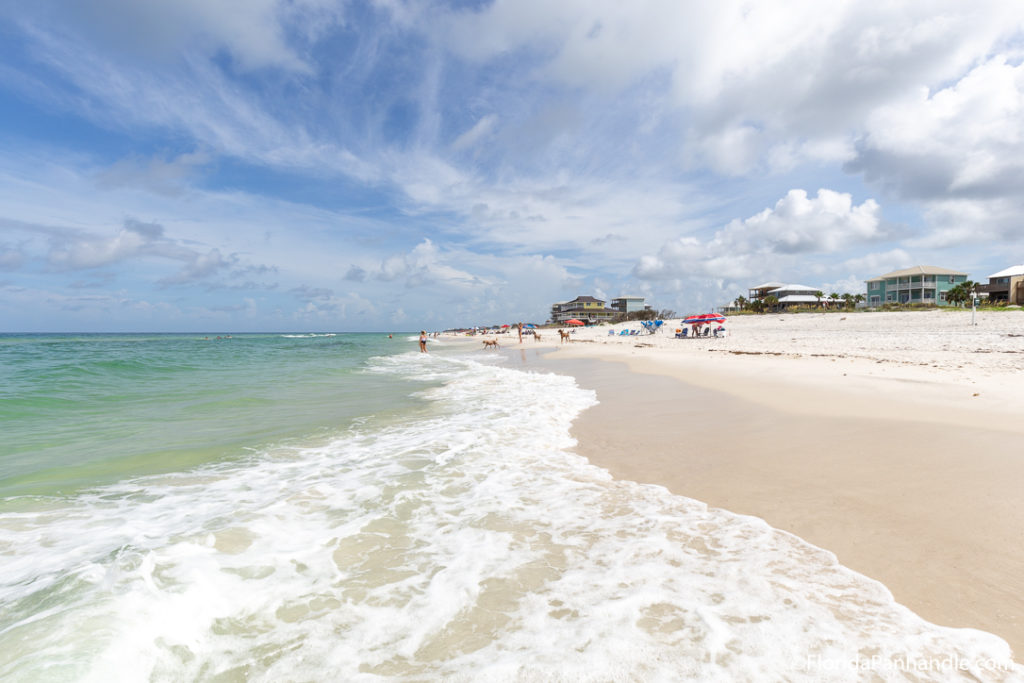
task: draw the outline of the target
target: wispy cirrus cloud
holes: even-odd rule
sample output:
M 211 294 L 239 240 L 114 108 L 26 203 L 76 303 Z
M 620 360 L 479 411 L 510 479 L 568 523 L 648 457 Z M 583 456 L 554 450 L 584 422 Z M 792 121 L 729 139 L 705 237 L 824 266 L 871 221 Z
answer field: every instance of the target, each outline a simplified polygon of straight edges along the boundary
M 768 269 L 773 280 L 807 275 L 834 283 L 892 261 L 953 258 L 988 264 L 1004 255 L 971 237 L 1019 245 L 1021 109 L 1024 7 L 1002 0 L 875 3 L 845 0 L 826 12 L 815 2 L 713 3 L 505 0 L 470 5 L 422 0 L 352 4 L 327 0 L 256 0 L 242 7 L 224 0 L 148 4 L 108 0 L 81 6 L 48 0 L 3 8 L 12 39 L 0 47 L 0 89 L 13 107 L 0 149 L 0 204 L 3 208 L 0 266 L 21 284 L 49 280 L 60 294 L 88 281 L 99 292 L 131 286 L 155 301 L 216 299 L 179 310 L 277 324 L 357 316 L 380 325 L 411 315 L 452 324 L 479 316 L 539 317 L 553 300 L 589 291 L 647 293 L 669 307 L 709 302 Z M 813 197 L 790 188 L 826 187 Z M 32 126 L 50 120 L 45 135 Z

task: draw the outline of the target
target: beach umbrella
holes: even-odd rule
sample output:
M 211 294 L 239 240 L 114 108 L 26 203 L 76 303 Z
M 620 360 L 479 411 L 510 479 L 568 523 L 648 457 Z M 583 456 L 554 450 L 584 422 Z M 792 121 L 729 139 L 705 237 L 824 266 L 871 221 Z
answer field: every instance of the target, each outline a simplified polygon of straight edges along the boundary
M 525 323 L 524 328 L 535 329 L 536 327 L 536 325 L 532 324 L 526 324 Z
M 571 319 L 564 322 L 566 323 L 564 324 L 576 326 L 581 326 L 585 325 L 585 323 L 577 319 Z
M 690 316 L 683 320 L 683 324 L 700 324 L 721 323 L 725 323 L 725 317 L 721 315 L 712 313 L 705 313 Z
M 500 327 L 503 328 L 508 328 L 511 326 L 508 324 L 504 324 Z

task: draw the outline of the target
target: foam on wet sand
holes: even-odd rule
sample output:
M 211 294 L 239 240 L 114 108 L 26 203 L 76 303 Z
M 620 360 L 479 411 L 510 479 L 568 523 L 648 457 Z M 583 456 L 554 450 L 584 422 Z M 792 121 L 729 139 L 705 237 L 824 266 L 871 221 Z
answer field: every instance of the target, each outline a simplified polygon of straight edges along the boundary
M 899 601 L 934 623 L 987 630 L 1007 639 L 1020 659 L 1024 643 L 1024 513 L 1018 503 L 1024 468 L 1021 440 L 1024 435 L 1024 311 L 978 312 L 972 327 L 970 310 L 915 312 L 794 314 L 729 317 L 726 338 L 675 339 L 676 324 L 667 323 L 658 335 L 618 336 L 622 328 L 640 329 L 639 323 L 576 330 L 571 345 L 526 342 L 521 348 L 558 347 L 543 363 L 576 376 L 582 387 L 596 389 L 600 404 L 584 413 L 573 426 L 579 452 L 620 478 L 664 485 L 673 492 L 736 512 L 757 516 L 837 554 L 841 563 L 884 583 Z

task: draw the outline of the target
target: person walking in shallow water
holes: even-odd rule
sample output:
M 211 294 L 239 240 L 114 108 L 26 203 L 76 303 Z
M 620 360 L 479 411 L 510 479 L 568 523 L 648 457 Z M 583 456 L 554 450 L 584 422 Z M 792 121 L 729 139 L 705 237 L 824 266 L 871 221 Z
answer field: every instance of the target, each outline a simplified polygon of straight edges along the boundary
M 425 331 L 421 330 L 419 341 L 420 353 L 427 353 L 427 335 Z

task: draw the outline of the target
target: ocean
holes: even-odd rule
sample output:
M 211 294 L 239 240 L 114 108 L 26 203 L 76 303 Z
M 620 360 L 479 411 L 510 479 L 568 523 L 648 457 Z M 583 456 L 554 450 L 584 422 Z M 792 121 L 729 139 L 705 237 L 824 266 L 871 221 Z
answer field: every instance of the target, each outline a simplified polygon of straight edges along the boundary
M 505 355 L 463 352 L 458 344 L 431 341 L 431 354 L 418 354 L 414 337 L 324 333 L 236 335 L 0 335 L 0 681 L 531 681 L 1022 680 L 1004 641 L 980 631 L 935 627 L 894 602 L 884 586 L 840 566 L 832 555 L 757 519 L 717 510 L 659 487 L 617 480 L 573 452 L 570 425 L 599 398 L 567 376 L 513 367 Z

